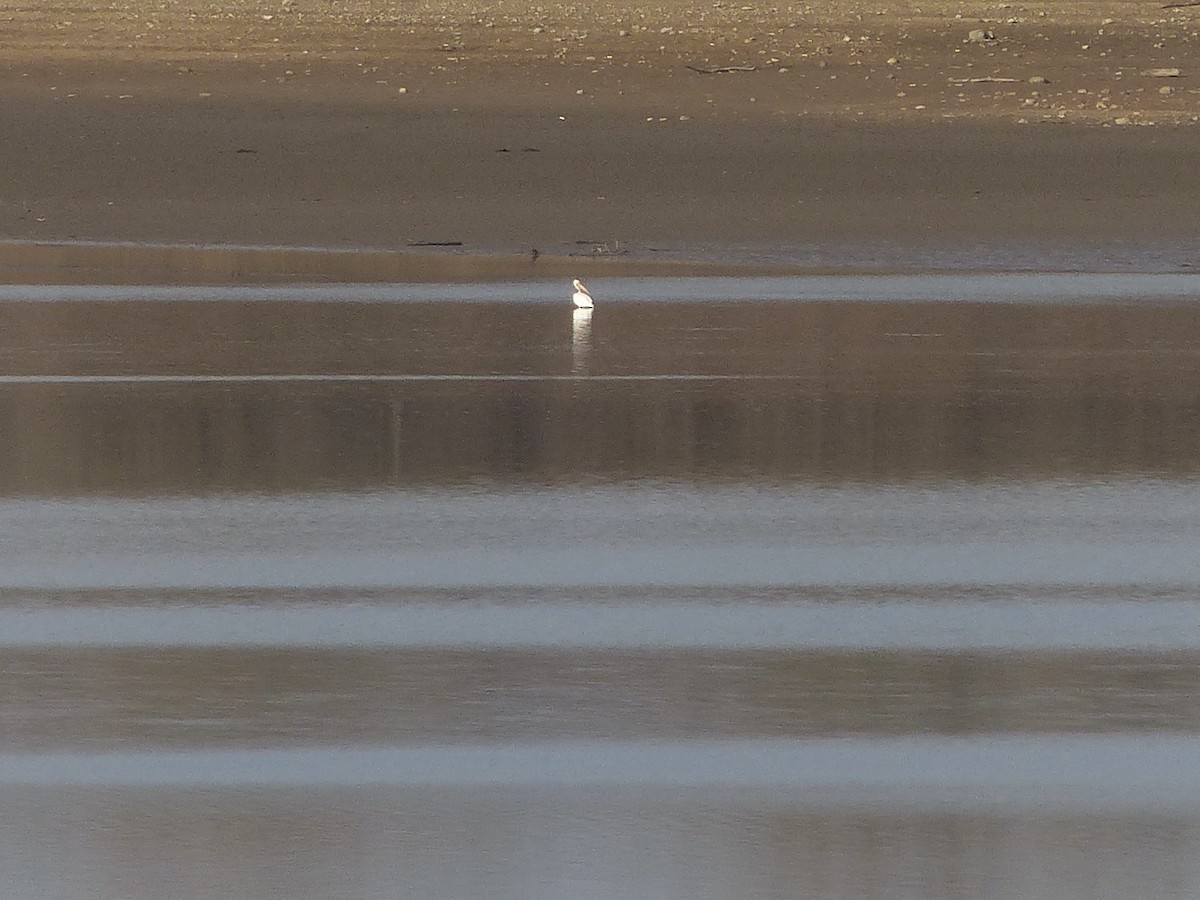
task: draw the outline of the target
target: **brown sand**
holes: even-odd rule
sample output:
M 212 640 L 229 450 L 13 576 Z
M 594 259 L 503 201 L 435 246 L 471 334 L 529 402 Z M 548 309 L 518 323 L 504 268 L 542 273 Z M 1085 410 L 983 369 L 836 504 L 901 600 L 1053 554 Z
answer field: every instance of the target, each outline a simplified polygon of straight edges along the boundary
M 395 249 L 423 242 L 462 242 L 454 253 L 483 251 L 597 258 L 715 258 L 812 264 L 1182 268 L 1200 264 L 1200 6 L 1163 11 L 1158 3 L 1105 0 L 1039 5 L 841 0 L 806 7 L 678 0 L 650 8 L 618 2 L 531 6 L 519 1 L 420 3 L 294 0 L 196 5 L 139 0 L 93 9 L 68 9 L 48 0 L 0 1 L 0 239 L 44 242 L 109 241 Z M 22 280 L 14 261 L 59 267 L 64 258 L 13 246 L 0 250 L 0 279 Z

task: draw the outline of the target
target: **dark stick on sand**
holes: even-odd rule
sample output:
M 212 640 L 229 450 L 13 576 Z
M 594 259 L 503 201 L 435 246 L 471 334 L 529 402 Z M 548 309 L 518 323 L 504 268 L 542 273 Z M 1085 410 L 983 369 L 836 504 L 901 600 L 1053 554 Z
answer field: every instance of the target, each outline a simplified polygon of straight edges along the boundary
M 686 68 L 701 74 L 718 74 L 738 72 L 745 72 L 756 71 L 757 66 L 751 65 L 708 67 L 700 67 L 688 64 Z

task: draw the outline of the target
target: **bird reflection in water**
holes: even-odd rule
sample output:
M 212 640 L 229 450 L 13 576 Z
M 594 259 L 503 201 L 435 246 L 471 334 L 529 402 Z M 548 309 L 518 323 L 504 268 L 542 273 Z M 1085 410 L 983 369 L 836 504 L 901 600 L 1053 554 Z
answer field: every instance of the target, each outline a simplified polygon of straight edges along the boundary
M 593 310 L 589 308 L 577 308 L 573 310 L 572 323 L 572 375 L 579 376 L 584 376 L 589 373 L 589 369 L 592 341 L 592 318 Z

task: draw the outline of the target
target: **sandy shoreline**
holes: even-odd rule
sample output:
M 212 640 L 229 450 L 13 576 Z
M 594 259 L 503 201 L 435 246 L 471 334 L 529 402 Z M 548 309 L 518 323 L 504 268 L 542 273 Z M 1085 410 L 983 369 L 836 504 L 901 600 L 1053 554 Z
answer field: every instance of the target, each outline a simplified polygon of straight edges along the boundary
M 1039 7 L 940 3 L 771 8 L 677 2 L 652 9 L 618 5 L 527 8 L 514 2 L 403 7 L 374 3 L 245 2 L 204 13 L 144 0 L 68 15 L 46 0 L 0 7 L 0 78 L 6 126 L 0 138 L 0 162 L 9 178 L 0 198 L 0 240 L 53 243 L 65 268 L 95 266 L 95 242 L 421 251 L 427 243 L 456 243 L 440 253 L 503 257 L 520 266 L 535 247 L 550 276 L 562 264 L 699 260 L 796 268 L 1024 268 L 1183 271 L 1200 264 L 1200 89 L 1192 63 L 1200 45 L 1200 10 L 1114 0 Z M 0 248 L 0 277 L 12 281 L 30 261 L 28 243 Z

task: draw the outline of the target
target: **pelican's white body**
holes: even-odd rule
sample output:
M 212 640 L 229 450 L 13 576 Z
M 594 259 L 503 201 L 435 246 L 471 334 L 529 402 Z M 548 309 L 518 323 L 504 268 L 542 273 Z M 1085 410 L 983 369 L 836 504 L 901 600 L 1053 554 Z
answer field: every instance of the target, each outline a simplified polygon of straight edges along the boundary
M 590 309 L 594 307 L 594 301 L 587 287 L 578 279 L 574 279 L 573 284 L 575 291 L 572 298 L 576 308 L 583 309 Z

